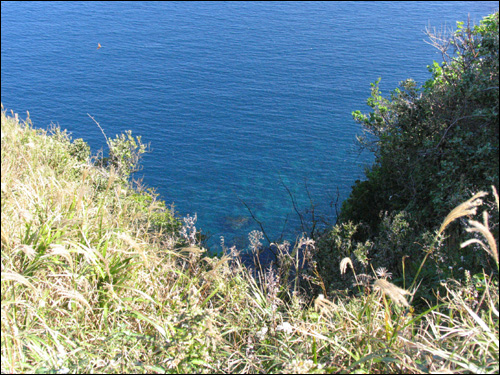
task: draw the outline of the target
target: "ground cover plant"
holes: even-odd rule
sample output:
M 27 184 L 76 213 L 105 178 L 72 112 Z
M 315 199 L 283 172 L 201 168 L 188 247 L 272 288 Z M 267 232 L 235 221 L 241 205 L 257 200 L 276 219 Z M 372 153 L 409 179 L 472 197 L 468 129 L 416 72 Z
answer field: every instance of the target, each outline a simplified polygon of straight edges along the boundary
M 8 116 L 2 111 L 2 371 L 52 373 L 95 372 L 420 372 L 435 371 L 466 372 L 498 372 L 498 275 L 472 274 L 464 284 L 452 279 L 442 281 L 445 293 L 438 296 L 438 302 L 418 314 L 411 308 L 411 299 L 419 281 L 418 274 L 407 290 L 390 282 L 391 273 L 382 267 L 367 274 L 356 268 L 357 261 L 346 253 L 335 272 L 341 278 L 352 272 L 353 285 L 348 293 L 311 295 L 301 285 L 304 280 L 322 280 L 314 264 L 315 241 L 302 236 L 291 253 L 287 243 L 276 244 L 278 259 L 275 267 L 249 269 L 243 266 L 235 248 L 227 249 L 223 257 L 207 257 L 197 241 L 194 217 L 187 217 L 182 223 L 152 192 L 133 189 L 116 176 L 113 168 L 107 169 L 81 158 L 89 154 L 80 142 L 71 142 L 67 134 L 55 128 L 50 135 Z M 498 265 L 497 243 L 489 230 L 488 213 L 483 211 L 478 220 L 467 220 L 467 232 L 478 234 L 462 245 L 476 245 Z M 489 194 L 495 197 L 498 211 L 498 196 L 493 188 L 492 193 L 480 192 L 459 206 L 446 217 L 435 239 L 436 245 L 454 220 L 473 215 L 485 206 L 483 200 Z M 260 252 L 262 234 L 252 232 L 250 240 L 254 253 Z M 419 269 L 424 270 L 434 248 L 429 251 Z M 299 260 L 297 249 L 306 255 Z
M 249 234 L 249 249 L 224 248 L 224 254 L 211 257 L 203 247 L 195 216 L 180 217 L 151 190 L 129 179 L 146 147 L 130 132 L 108 139 L 109 156 L 93 155 L 84 140 L 75 140 L 56 126 L 47 131 L 34 128 L 28 115 L 23 119 L 1 107 L 1 373 L 331 373 L 429 373 L 497 373 L 499 369 L 498 222 L 499 200 L 494 175 L 478 190 L 465 194 L 458 185 L 459 201 L 451 194 L 452 205 L 424 234 L 413 231 L 412 212 L 387 210 L 377 217 L 379 231 L 370 238 L 357 238 L 367 223 L 345 220 L 312 238 L 300 233 L 294 243 L 278 242 L 271 245 L 276 256 L 273 264 L 260 264 L 258 254 L 264 250 L 263 233 L 256 231 Z M 248 249 L 256 260 L 251 268 L 243 264 L 240 254 Z M 355 211 L 351 198 L 346 210 Z

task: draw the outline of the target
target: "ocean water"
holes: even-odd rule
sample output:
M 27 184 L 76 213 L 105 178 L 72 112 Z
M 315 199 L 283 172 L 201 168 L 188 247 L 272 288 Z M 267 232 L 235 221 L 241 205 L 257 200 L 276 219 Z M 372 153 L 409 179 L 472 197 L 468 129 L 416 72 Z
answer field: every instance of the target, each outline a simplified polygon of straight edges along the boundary
M 372 162 L 372 155 L 359 152 L 355 137 L 362 130 L 352 119 L 351 112 L 358 109 L 367 111 L 366 100 L 370 91 L 370 83 L 382 76 L 381 87 L 385 95 L 407 77 L 422 83 L 431 76 L 425 66 L 442 59 L 437 50 L 424 42 L 426 27 L 451 29 L 459 19 L 476 21 L 498 9 L 498 2 L 471 1 L 463 2 L 120 2 L 9 2 L 1 2 L 1 102 L 24 118 L 28 109 L 35 127 L 46 128 L 53 122 L 72 133 L 73 138 L 83 138 L 96 151 L 106 146 L 103 134 L 87 114 L 93 115 L 110 138 L 129 129 L 152 147 L 142 160 L 143 169 L 135 175 L 152 188 L 181 215 L 198 215 L 197 227 L 210 236 L 209 245 L 216 251 L 222 235 L 227 245 L 235 244 L 242 250 L 248 245 L 247 233 L 260 227 L 251 217 L 250 210 L 272 240 L 282 235 L 292 241 L 301 229 L 296 209 L 308 218 L 312 208 L 319 223 L 335 221 L 336 209 L 347 196 L 354 181 L 362 177 L 364 168 Z

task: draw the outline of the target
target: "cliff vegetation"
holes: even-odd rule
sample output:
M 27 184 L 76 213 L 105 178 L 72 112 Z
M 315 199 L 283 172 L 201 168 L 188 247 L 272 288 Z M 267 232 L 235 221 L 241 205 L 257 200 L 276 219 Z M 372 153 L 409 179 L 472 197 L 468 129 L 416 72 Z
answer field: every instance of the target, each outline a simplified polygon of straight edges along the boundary
M 339 373 L 499 373 L 498 220 L 498 22 L 498 12 L 484 18 L 478 26 L 458 22 L 457 31 L 447 36 L 429 32 L 430 41 L 442 51 L 444 62 L 431 65 L 432 78 L 421 87 L 407 79 L 389 98 L 383 98 L 375 82 L 368 102 L 373 112 L 352 114 L 366 131 L 360 139 L 377 157 L 363 181 L 358 181 L 344 204 L 337 224 L 313 236 L 298 234 L 296 243 L 281 242 L 270 244 L 276 256 L 272 266 L 259 263 L 264 234 L 257 230 L 248 234 L 254 263 L 251 268 L 242 263 L 240 249 L 226 247 L 220 256 L 208 256 L 194 217 L 181 217 L 152 190 L 130 179 L 147 147 L 130 132 L 107 139 L 108 157 L 92 153 L 87 143 L 54 126 L 47 130 L 35 129 L 31 121 L 1 107 L 1 373 Z

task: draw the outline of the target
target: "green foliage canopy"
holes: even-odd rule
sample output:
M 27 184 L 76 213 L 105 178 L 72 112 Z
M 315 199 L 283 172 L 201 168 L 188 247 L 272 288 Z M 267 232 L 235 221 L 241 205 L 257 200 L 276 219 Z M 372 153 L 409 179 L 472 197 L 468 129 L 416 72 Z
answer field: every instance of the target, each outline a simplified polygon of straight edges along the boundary
M 384 98 L 379 89 L 380 79 L 372 84 L 371 95 L 367 103 L 373 110 L 369 113 L 353 112 L 354 119 L 363 125 L 364 133 L 359 139 L 362 145 L 374 152 L 376 161 L 366 172 L 366 180 L 356 182 L 349 198 L 344 202 L 340 217 L 341 221 L 366 222 L 370 229 L 367 234 L 375 234 L 381 219 L 381 212 L 408 211 L 421 229 L 431 229 L 437 225 L 443 216 L 470 194 L 470 190 L 488 190 L 491 185 L 498 186 L 499 161 L 498 156 L 499 135 L 498 114 L 499 101 L 498 62 L 499 45 L 498 30 L 498 12 L 486 17 L 475 27 L 458 22 L 456 31 L 449 37 L 428 33 L 432 44 L 441 51 L 444 60 L 440 65 L 436 62 L 428 67 L 433 76 L 422 87 L 418 87 L 415 81 L 408 79 L 392 92 L 389 98 Z

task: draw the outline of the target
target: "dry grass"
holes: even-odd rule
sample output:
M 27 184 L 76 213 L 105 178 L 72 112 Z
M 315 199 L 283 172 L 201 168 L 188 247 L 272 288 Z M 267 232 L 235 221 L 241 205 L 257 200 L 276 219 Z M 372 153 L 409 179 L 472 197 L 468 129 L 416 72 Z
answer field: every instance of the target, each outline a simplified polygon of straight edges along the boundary
M 84 372 L 201 373 L 272 373 L 359 372 L 382 373 L 423 372 L 498 372 L 498 276 L 483 275 L 483 286 L 471 300 L 471 288 L 451 281 L 445 284 L 447 295 L 440 297 L 439 303 L 415 315 L 406 297 L 409 292 L 386 280 L 390 272 L 378 269 L 373 276 L 360 274 L 365 290 L 354 296 L 343 294 L 334 298 L 309 295 L 298 280 L 306 261 L 299 259 L 297 247 L 289 254 L 283 251 L 288 245 L 278 244 L 280 259 L 278 267 L 249 271 L 242 263 L 235 248 L 220 258 L 208 257 L 193 235 L 194 219 L 188 217 L 179 227 L 158 225 L 170 214 L 153 195 L 128 185 L 111 169 L 96 167 L 91 160 L 78 158 L 67 135 L 55 128 L 54 135 L 33 128 L 29 119 L 22 122 L 2 111 L 1 206 L 1 246 L 2 296 L 1 327 L 1 372 L 78 373 Z M 487 216 L 481 221 L 469 221 L 470 233 L 477 236 L 463 245 L 478 245 L 498 262 L 496 243 L 491 237 Z M 481 192 L 452 212 L 444 221 L 440 235 L 453 219 L 474 214 L 485 194 Z M 313 265 L 314 240 L 304 239 L 298 242 L 309 264 Z M 351 259 L 342 262 L 342 273 L 349 267 L 355 272 Z M 261 238 L 253 233 L 254 242 Z M 379 288 L 385 293 L 374 293 Z

